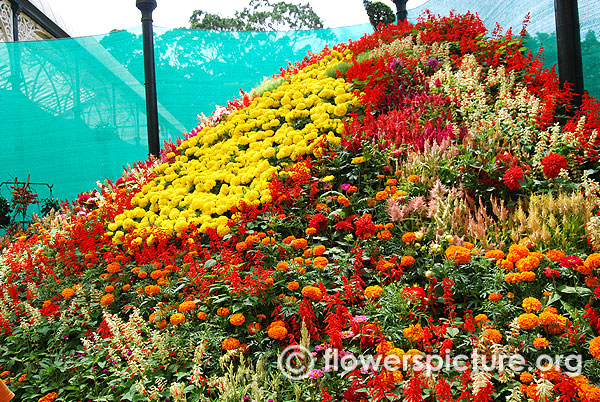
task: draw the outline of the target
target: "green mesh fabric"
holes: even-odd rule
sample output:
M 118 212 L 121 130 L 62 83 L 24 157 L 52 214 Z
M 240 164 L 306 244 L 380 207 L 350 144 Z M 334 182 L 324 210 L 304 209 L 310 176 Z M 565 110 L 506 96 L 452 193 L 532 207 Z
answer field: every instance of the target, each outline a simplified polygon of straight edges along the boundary
M 102 36 L 34 42 L 0 43 L 0 106 L 3 112 L 0 127 L 3 137 L 0 161 L 0 182 L 26 179 L 29 172 L 33 181 L 53 184 L 53 196 L 63 199 L 72 199 L 79 193 L 93 189 L 97 180 L 119 178 L 123 166 L 146 158 L 147 148 L 143 60 L 141 30 L 137 32 L 121 31 Z M 174 139 L 196 126 L 199 113 L 210 115 L 218 105 L 224 106 L 242 90 L 248 91 L 289 63 L 301 60 L 309 50 L 315 54 L 325 46 L 358 38 L 373 29 L 366 24 L 344 28 L 288 32 L 227 32 L 155 29 L 156 76 L 159 107 L 159 125 L 161 140 Z M 515 34 L 519 34 L 525 15 L 530 14 L 528 45 L 535 54 L 541 45 L 545 48 L 547 66 L 553 66 L 557 61 L 553 0 L 486 2 L 475 0 L 432 0 L 408 12 L 413 23 L 424 10 L 429 9 L 435 14 L 448 15 L 451 10 L 477 12 L 489 29 L 493 30 L 497 22 L 505 28 L 512 27 Z M 593 96 L 600 96 L 600 84 L 596 67 L 600 61 L 600 46 L 596 34 L 600 28 L 600 9 L 590 0 L 579 0 L 585 87 Z M 0 188 L 0 195 L 9 198 L 7 186 Z M 49 195 L 42 186 L 39 191 L 41 199 Z

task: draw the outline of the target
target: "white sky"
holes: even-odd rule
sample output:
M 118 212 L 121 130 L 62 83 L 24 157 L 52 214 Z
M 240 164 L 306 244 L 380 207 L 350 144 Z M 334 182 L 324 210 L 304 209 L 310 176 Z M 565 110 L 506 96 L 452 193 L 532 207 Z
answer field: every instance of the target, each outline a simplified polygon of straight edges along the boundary
M 79 36 L 103 34 L 107 33 L 113 29 L 125 29 L 139 27 L 141 15 L 135 4 L 135 0 L 37 0 L 46 7 L 50 7 L 58 20 L 62 20 L 67 31 L 73 36 Z M 157 0 L 157 7 L 153 14 L 154 26 L 159 27 L 172 28 L 187 27 L 189 23 L 189 18 L 194 10 L 199 9 L 224 16 L 233 16 L 236 10 L 241 10 L 250 0 Z M 364 9 L 362 0 L 308 0 L 313 9 L 321 18 L 324 22 L 326 27 L 338 27 L 368 23 L 368 17 Z M 409 0 L 407 8 L 416 7 L 428 0 Z M 378 0 L 388 4 L 395 12 L 395 7 L 392 0 Z M 306 3 L 307 0 L 285 0 L 294 3 Z

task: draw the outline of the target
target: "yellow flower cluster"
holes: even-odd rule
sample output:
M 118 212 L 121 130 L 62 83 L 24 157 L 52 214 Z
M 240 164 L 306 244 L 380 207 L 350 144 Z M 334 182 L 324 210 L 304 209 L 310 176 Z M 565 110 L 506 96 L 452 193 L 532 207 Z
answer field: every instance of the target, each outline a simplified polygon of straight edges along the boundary
M 340 143 L 348 110 L 356 100 L 348 83 L 341 79 L 327 76 L 327 70 L 352 56 L 348 49 L 342 54 L 334 49 L 330 55 L 285 80 L 275 89 L 255 98 L 249 107 L 235 111 L 214 127 L 206 126 L 197 135 L 183 142 L 176 153 L 169 155 L 174 161 L 156 167 L 157 177 L 132 198 L 131 208 L 115 217 L 115 221 L 108 225 L 109 233 L 113 233 L 115 242 L 120 241 L 126 230 L 134 229 L 135 233 L 148 234 L 146 228 L 153 227 L 165 230 L 168 234 L 178 234 L 193 223 L 203 232 L 210 228 L 216 229 L 221 236 L 229 232 L 228 219 L 224 214 L 242 200 L 251 205 L 272 201 L 268 188 L 269 180 L 282 169 L 286 162 L 308 154 L 320 155 L 322 139 L 334 144 Z

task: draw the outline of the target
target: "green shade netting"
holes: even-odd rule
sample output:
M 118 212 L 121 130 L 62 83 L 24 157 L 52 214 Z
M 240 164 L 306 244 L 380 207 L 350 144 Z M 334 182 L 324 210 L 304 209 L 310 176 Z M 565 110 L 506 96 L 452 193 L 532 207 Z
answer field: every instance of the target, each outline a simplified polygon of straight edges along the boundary
M 147 155 L 147 139 L 141 30 L 116 32 L 102 36 L 32 42 L 0 43 L 0 93 L 2 148 L 0 159 L 0 182 L 19 180 L 24 181 L 30 173 L 32 181 L 52 184 L 54 197 L 71 199 L 80 193 L 95 188 L 95 181 L 107 178 L 114 180 L 121 175 L 123 166 L 145 159 Z M 301 60 L 308 52 L 317 53 L 325 47 L 357 38 L 373 30 L 368 24 L 334 29 L 282 32 L 222 32 L 155 28 L 155 48 L 160 140 L 175 139 L 196 126 L 198 114 L 210 115 L 218 105 L 224 106 L 242 90 L 248 91 L 289 63 Z M 412 22 L 427 8 L 435 14 L 448 15 L 451 10 L 477 12 L 491 31 L 497 23 L 505 28 L 512 27 L 515 34 L 519 33 L 524 18 L 529 12 L 531 20 L 527 42 L 535 54 L 540 45 L 545 48 L 548 67 L 556 64 L 556 45 L 553 0 L 485 2 L 476 0 L 456 1 L 434 0 L 408 12 Z M 600 12 L 591 0 L 579 0 L 586 89 L 593 95 L 600 96 L 600 90 L 595 67 L 600 61 L 600 46 L 596 37 L 600 23 Z M 0 185 L 0 195 L 10 198 L 10 188 Z M 50 195 L 48 190 L 42 186 L 37 189 L 41 199 Z

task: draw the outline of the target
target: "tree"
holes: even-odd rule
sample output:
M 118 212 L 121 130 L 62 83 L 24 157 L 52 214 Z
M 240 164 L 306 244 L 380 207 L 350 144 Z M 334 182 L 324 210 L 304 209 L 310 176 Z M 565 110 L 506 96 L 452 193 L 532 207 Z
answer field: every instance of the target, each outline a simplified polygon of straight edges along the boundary
M 383 3 L 378 1 L 374 2 L 367 0 L 363 0 L 363 4 L 367 13 L 369 17 L 370 22 L 373 27 L 376 31 L 382 22 L 385 26 L 396 21 L 396 17 L 393 11 L 390 7 Z
M 315 13 L 309 4 L 301 5 L 294 4 L 281 1 L 272 4 L 269 0 L 250 0 L 249 5 L 242 10 L 236 12 L 234 18 L 223 17 L 200 10 L 195 10 L 190 18 L 190 29 L 238 31 L 264 31 L 314 29 L 318 29 L 323 28 L 323 23 L 319 16 Z

